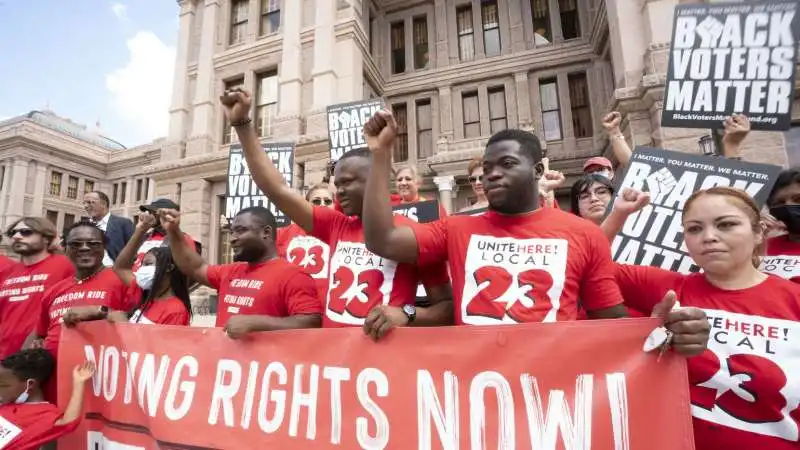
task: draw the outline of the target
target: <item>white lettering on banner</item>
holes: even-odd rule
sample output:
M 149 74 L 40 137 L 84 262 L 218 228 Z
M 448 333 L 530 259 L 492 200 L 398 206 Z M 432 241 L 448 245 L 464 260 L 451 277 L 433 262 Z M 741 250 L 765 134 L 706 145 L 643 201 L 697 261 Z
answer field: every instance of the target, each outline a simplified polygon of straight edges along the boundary
M 762 258 L 761 264 L 758 270 L 786 279 L 791 279 L 796 277 L 800 277 L 800 256 L 796 255 L 770 255 Z
M 105 437 L 101 432 L 89 431 L 87 434 L 87 440 L 88 448 L 92 450 L 147 450 L 143 447 L 125 444 L 113 441 Z
M 326 299 L 326 314 L 328 318 L 336 322 L 352 325 L 359 325 L 363 323 L 368 313 L 374 306 L 389 303 L 397 267 L 397 262 L 382 258 L 370 252 L 366 247 L 364 243 L 339 241 L 331 257 L 330 264 L 329 290 Z
M 792 442 L 798 441 L 800 427 L 790 414 L 800 406 L 800 348 L 798 340 L 800 326 L 798 322 L 706 309 L 711 331 L 708 348 L 703 355 L 689 360 L 692 388 L 692 413 L 695 418 L 736 429 L 779 438 Z
M 461 315 L 464 323 L 476 325 L 529 322 L 533 321 L 552 322 L 556 321 L 566 277 L 568 242 L 562 239 L 528 239 L 500 238 L 491 236 L 473 235 L 468 246 L 465 267 L 465 278 L 461 306 Z
M 21 429 L 17 426 L 6 419 L 0 415 L 0 449 L 4 448 L 21 433 Z
M 180 420 L 188 414 L 194 397 L 199 366 L 197 359 L 187 355 L 180 358 L 172 365 L 169 356 L 163 355 L 159 356 L 149 353 L 145 354 L 121 352 L 114 346 L 101 346 L 99 351 L 87 344 L 84 348 L 87 360 L 95 363 L 97 367 L 92 384 L 94 397 L 102 396 L 108 403 L 115 400 L 119 391 L 118 387 L 121 380 L 125 383 L 123 403 L 131 404 L 134 388 L 137 395 L 139 407 L 151 417 L 155 417 L 161 407 L 165 416 L 172 421 Z M 165 385 L 167 387 L 166 396 L 164 392 Z M 141 358 L 141 367 L 137 367 Z
M 296 236 L 288 243 L 286 254 L 289 261 L 294 264 L 303 268 L 305 272 L 315 279 L 325 279 L 328 275 L 328 263 L 330 255 L 330 249 L 327 244 L 312 236 Z
M 258 187 L 252 177 L 244 155 L 239 148 L 234 148 L 229 155 L 228 178 L 228 186 L 225 215 L 229 218 L 233 217 L 242 209 L 255 206 L 267 207 L 278 218 L 284 217 L 283 213 L 275 207 Z M 283 176 L 287 185 L 292 186 L 293 168 L 293 150 L 291 146 L 277 144 L 277 145 L 265 149 L 266 154 L 272 161 L 274 165 Z

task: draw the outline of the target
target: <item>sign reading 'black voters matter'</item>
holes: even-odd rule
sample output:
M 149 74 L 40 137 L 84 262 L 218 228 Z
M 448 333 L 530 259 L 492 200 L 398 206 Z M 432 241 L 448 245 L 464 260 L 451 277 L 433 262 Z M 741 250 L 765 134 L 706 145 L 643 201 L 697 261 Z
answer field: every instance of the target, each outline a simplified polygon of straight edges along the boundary
M 683 239 L 682 215 L 685 202 L 694 192 L 716 186 L 724 186 L 742 189 L 754 198 L 759 207 L 764 204 L 781 167 L 777 166 L 739 161 L 717 157 L 703 156 L 646 147 L 637 147 L 631 157 L 630 163 L 617 186 L 618 196 L 626 187 L 650 193 L 652 203 L 627 219 L 621 232 L 616 236 L 612 245 L 612 255 L 618 263 L 652 266 L 685 274 L 699 270 L 689 255 Z
M 368 147 L 363 134 L 363 126 L 373 115 L 383 107 L 383 102 L 380 98 L 370 100 L 353 102 L 329 106 L 327 110 L 329 143 L 331 161 L 337 161 L 345 152 L 355 149 Z
M 262 206 L 270 209 L 277 221 L 278 226 L 284 226 L 290 223 L 289 218 L 272 204 L 264 193 L 258 187 L 252 178 L 240 144 L 230 146 L 225 214 L 226 218 L 231 219 L 241 210 L 253 206 Z M 294 143 L 262 143 L 262 147 L 279 171 L 284 177 L 288 185 L 292 186 L 294 157 Z
M 759 2 L 749 0 L 741 3 L 685 5 L 676 6 L 671 49 L 663 107 L 662 125 L 670 127 L 709 128 L 722 128 L 723 119 L 733 114 L 748 115 L 753 130 L 785 130 L 791 127 L 791 110 L 794 94 L 797 43 L 800 38 L 800 19 L 796 18 L 800 3 L 796 0 L 774 0 Z

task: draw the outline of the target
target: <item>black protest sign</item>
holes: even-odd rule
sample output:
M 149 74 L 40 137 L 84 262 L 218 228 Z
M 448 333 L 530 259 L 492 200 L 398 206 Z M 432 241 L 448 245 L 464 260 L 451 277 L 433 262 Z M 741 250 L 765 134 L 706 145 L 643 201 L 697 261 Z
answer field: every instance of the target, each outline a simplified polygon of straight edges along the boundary
M 488 211 L 488 207 L 483 207 L 485 208 L 480 208 L 465 210 L 457 213 L 454 215 L 458 215 L 477 216 L 482 215 Z
M 771 1 L 722 4 L 676 5 L 671 50 L 663 106 L 662 125 L 670 127 L 705 128 L 722 128 L 723 119 L 733 114 L 744 114 L 748 116 L 753 130 L 785 130 L 790 128 L 796 69 L 796 49 L 800 34 L 800 19 L 795 17 L 799 8 L 797 0 L 769 0 Z
M 620 263 L 660 267 L 664 269 L 684 273 L 695 272 L 699 270 L 689 255 L 683 239 L 682 214 L 685 202 L 694 192 L 716 186 L 725 186 L 741 189 L 754 198 L 759 207 L 764 204 L 781 167 L 777 166 L 724 159 L 720 157 L 703 156 L 639 146 L 633 153 L 629 165 L 617 186 L 618 196 L 626 187 L 650 193 L 652 203 L 628 218 L 621 232 L 616 236 L 612 245 L 612 253 L 614 260 Z
M 418 223 L 425 223 L 434 221 L 439 218 L 439 203 L 435 200 L 430 200 L 428 201 L 424 201 L 397 205 L 393 206 L 393 213 L 395 214 L 404 216 Z
M 345 152 L 355 149 L 367 147 L 363 132 L 363 126 L 373 115 L 383 107 L 383 101 L 379 98 L 370 100 L 353 102 L 328 106 L 327 111 L 329 144 L 331 161 L 337 161 Z
M 275 207 L 253 181 L 240 144 L 231 145 L 229 157 L 225 217 L 231 219 L 241 210 L 253 206 L 262 206 L 268 208 L 275 216 L 279 227 L 290 224 L 290 219 L 281 211 Z M 262 147 L 278 170 L 284 177 L 288 185 L 292 186 L 294 157 L 294 143 L 265 143 Z

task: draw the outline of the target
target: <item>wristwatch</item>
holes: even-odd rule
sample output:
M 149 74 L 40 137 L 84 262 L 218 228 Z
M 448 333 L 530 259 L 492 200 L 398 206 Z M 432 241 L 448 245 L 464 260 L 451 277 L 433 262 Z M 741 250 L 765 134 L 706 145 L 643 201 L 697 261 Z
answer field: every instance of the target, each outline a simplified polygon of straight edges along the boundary
M 100 306 L 99 312 L 102 318 L 103 316 L 103 318 L 107 317 L 109 310 L 110 309 L 106 306 Z
M 403 313 L 407 316 L 409 324 L 413 323 L 416 317 L 416 310 L 415 306 L 410 304 L 405 304 L 402 308 Z

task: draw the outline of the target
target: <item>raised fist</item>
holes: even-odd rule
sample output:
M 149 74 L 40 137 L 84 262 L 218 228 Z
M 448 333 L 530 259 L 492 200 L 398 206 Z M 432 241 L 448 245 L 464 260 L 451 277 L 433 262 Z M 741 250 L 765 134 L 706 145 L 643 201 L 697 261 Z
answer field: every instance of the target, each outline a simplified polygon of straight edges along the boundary
M 391 112 L 387 110 L 379 110 L 364 126 L 364 134 L 369 148 L 373 151 L 392 151 L 397 133 L 397 124 Z
M 725 134 L 723 140 L 725 143 L 736 144 L 740 144 L 747 136 L 751 129 L 751 125 L 749 120 L 745 115 L 739 114 L 735 114 L 725 119 L 724 124 Z
M 180 228 L 180 212 L 176 210 L 172 209 L 159 209 L 158 212 L 160 219 L 160 221 L 165 230 L 169 232 L 177 232 Z
M 220 102 L 224 109 L 225 114 L 230 123 L 236 123 L 245 120 L 249 117 L 252 102 L 250 94 L 246 91 L 240 88 L 235 88 L 225 91 L 220 97 Z
M 602 122 L 603 127 L 609 135 L 621 134 L 620 128 L 621 120 L 621 113 L 614 111 L 604 116 Z

